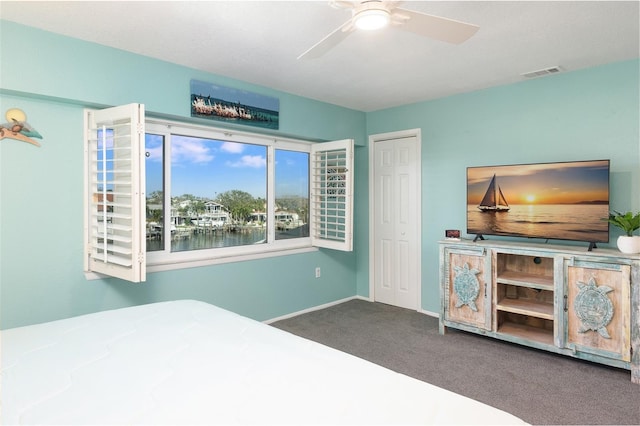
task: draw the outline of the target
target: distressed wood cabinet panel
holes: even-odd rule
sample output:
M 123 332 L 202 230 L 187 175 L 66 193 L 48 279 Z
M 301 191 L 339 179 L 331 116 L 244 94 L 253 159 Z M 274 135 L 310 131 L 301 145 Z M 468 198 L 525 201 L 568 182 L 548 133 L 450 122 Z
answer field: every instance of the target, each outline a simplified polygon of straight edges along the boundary
M 488 287 L 490 280 L 490 259 L 486 254 L 486 250 L 452 250 L 444 250 L 441 254 L 446 271 L 446 275 L 442 297 L 443 312 L 446 320 L 483 329 L 490 329 L 490 309 Z
M 448 301 L 448 319 L 454 321 L 486 328 L 486 316 L 485 299 L 487 284 L 484 278 L 485 270 L 485 258 L 481 256 L 450 253 Z
M 630 280 L 631 274 L 629 265 L 612 264 L 608 265 L 603 264 L 599 267 L 596 263 L 590 267 L 568 266 L 567 271 L 566 295 L 567 329 L 567 346 L 572 349 L 627 361 L 631 360 L 630 339 L 631 335 L 630 304 Z

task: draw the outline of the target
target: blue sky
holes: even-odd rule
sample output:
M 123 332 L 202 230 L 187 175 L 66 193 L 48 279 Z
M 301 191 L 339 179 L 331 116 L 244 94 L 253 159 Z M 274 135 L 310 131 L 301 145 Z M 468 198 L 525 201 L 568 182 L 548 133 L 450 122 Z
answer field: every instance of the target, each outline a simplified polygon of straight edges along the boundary
M 266 161 L 267 149 L 263 146 L 178 136 L 172 135 L 172 196 L 187 194 L 214 199 L 217 194 L 231 190 L 239 190 L 247 192 L 255 197 L 266 198 Z M 298 195 L 308 197 L 308 154 L 290 151 L 276 150 L 276 196 Z M 147 162 L 146 162 L 147 194 L 162 190 L 162 136 L 147 134 L 146 141 Z

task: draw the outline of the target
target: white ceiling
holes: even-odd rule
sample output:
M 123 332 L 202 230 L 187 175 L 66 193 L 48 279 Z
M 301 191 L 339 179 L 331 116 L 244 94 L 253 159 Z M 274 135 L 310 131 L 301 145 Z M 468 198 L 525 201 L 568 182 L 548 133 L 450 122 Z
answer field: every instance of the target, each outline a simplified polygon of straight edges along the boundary
M 400 7 L 479 25 L 480 29 L 472 38 L 460 45 L 452 45 L 391 28 L 373 33 L 354 33 L 323 57 L 312 60 L 296 60 L 299 55 L 350 18 L 350 11 L 331 8 L 326 1 L 97 1 L 6 1 L 0 2 L 0 18 L 117 48 L 314 99 L 363 111 L 372 111 L 525 80 L 523 73 L 555 66 L 569 71 L 640 57 L 639 37 L 640 1 L 404 1 Z

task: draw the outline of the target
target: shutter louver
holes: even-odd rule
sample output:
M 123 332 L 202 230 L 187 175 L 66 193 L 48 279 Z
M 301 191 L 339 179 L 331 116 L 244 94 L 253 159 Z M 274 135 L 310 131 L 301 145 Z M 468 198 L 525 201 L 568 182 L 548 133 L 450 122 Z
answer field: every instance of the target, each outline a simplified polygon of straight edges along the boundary
M 85 270 L 116 277 L 134 282 L 144 281 L 146 277 L 145 258 L 146 243 L 145 238 L 144 155 L 144 106 L 138 103 L 96 111 L 88 111 L 86 117 L 85 165 L 86 173 L 86 210 L 85 214 L 86 246 Z
M 312 245 L 345 251 L 352 251 L 353 169 L 353 140 L 349 139 L 312 145 L 311 158 L 311 231 Z

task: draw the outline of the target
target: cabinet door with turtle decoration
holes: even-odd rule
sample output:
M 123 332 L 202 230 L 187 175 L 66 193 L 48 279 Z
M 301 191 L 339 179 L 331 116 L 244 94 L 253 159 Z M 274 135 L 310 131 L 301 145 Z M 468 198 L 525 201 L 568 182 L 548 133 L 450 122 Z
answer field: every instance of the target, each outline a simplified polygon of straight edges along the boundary
M 564 307 L 566 322 L 566 347 L 584 354 L 593 354 L 623 361 L 631 361 L 630 301 L 631 279 L 631 267 L 626 264 L 599 262 L 587 259 L 572 258 L 567 260 L 565 268 L 566 279 L 565 284 Z
M 444 248 L 441 253 L 442 257 L 441 265 L 445 279 L 444 294 L 441 295 L 445 320 L 489 330 L 491 326 L 490 297 L 491 267 L 491 257 L 484 248 L 475 249 L 451 248 Z

